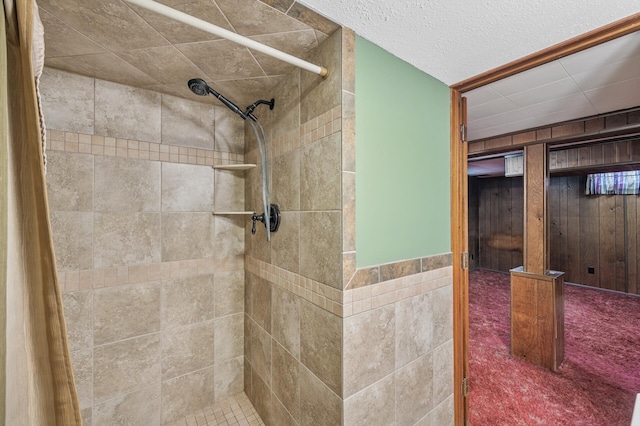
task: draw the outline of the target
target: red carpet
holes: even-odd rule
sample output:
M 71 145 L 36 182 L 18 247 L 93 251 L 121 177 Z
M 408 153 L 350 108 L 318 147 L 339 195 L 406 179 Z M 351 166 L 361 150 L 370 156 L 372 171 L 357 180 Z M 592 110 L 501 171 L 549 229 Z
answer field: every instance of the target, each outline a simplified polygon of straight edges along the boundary
M 470 421 L 472 426 L 523 425 L 563 425 L 630 426 L 636 393 L 640 393 L 640 298 L 565 284 L 565 359 L 558 372 L 553 372 L 511 357 L 509 349 L 509 275 L 479 270 L 470 273 Z

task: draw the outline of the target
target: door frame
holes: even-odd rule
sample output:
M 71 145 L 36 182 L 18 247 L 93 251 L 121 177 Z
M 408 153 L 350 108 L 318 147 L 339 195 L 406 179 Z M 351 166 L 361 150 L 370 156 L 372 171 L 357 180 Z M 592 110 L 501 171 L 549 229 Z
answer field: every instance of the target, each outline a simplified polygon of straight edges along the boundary
M 466 140 L 466 114 L 466 103 L 462 97 L 464 93 L 474 89 L 592 47 L 611 40 L 640 30 L 640 12 L 602 27 L 488 71 L 450 86 L 451 100 L 450 120 L 451 124 L 450 148 L 451 158 L 451 238 L 453 273 L 453 329 L 454 351 L 454 424 L 458 426 L 466 426 L 469 420 L 469 406 L 463 383 L 464 379 L 469 377 L 468 261 L 463 256 L 468 254 L 468 207 L 467 166 L 468 144 Z

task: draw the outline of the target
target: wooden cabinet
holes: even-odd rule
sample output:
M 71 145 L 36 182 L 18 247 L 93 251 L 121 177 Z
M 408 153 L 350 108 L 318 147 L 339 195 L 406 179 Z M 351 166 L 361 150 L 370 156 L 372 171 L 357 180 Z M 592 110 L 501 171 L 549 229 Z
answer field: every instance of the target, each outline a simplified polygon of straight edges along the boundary
M 550 271 L 542 275 L 525 272 L 520 268 L 511 269 L 511 354 L 534 364 L 556 371 L 564 359 L 564 272 Z

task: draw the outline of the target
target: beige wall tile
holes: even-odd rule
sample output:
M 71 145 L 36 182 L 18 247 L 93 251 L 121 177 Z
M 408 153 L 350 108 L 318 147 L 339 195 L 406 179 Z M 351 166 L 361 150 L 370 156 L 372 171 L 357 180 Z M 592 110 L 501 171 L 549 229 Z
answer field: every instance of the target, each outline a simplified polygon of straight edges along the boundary
M 253 399 L 252 386 L 252 368 L 248 358 L 245 353 L 244 360 L 244 391 L 247 396 L 251 401 Z M 245 331 L 245 337 L 247 334 Z
M 300 371 L 300 403 L 301 407 L 300 426 L 333 426 L 342 424 L 342 399 L 334 393 L 320 380 L 308 370 L 302 367 Z
M 160 303 L 161 287 L 160 283 L 148 283 L 125 286 L 99 289 L 94 291 L 94 345 L 100 345 L 128 338 L 152 333 L 160 330 L 161 307 Z
M 356 202 L 355 198 L 356 188 L 356 175 L 353 173 L 342 173 L 342 225 L 343 223 L 342 232 L 343 238 L 342 247 L 343 251 L 356 251 Z
M 273 392 L 277 398 L 284 406 L 294 419 L 300 419 L 300 389 L 299 378 L 300 362 L 295 358 L 282 346 L 274 341 L 272 349 L 272 388 Z
M 215 188 L 214 192 L 215 202 L 215 209 L 219 211 L 243 211 L 245 203 L 245 183 L 243 177 L 239 172 L 217 169 L 215 171 Z
M 353 94 L 342 91 L 342 111 L 341 124 L 342 146 L 342 171 L 356 171 L 356 156 L 355 109 L 355 97 Z
M 344 395 L 348 397 L 370 385 L 395 370 L 395 312 L 393 306 L 386 306 L 349 317 L 344 320 Z
M 213 276 L 208 275 L 163 281 L 162 286 L 162 329 L 166 329 L 214 319 L 214 299 Z
M 352 426 L 379 426 L 396 425 L 396 399 L 394 379 L 394 375 L 390 375 L 371 385 L 345 400 L 344 405 L 344 416 L 345 424 Z
M 81 411 L 82 426 L 92 426 L 92 408 L 87 408 L 82 410 Z
M 222 272 L 215 273 L 214 278 L 215 314 L 216 317 L 226 316 L 226 315 L 244 312 L 244 270 L 236 270 L 238 271 Z
M 214 211 L 213 194 L 214 190 L 213 179 L 213 168 L 206 166 L 199 166 L 186 164 L 162 163 L 162 212 L 191 211 Z
M 245 251 L 244 238 L 245 240 L 244 229 L 245 224 L 250 219 L 246 216 L 237 217 L 221 216 L 214 216 L 215 228 L 214 258 L 224 258 L 232 256 L 243 255 Z
M 102 80 L 95 80 L 95 133 L 100 135 L 118 138 L 134 139 L 140 141 L 159 142 L 161 138 L 161 97 L 160 93 L 109 82 Z
M 432 360 L 432 354 L 428 353 L 400 369 L 395 372 L 397 426 L 412 426 L 429 413 L 434 406 L 433 387 L 434 366 Z
M 434 347 L 438 346 L 447 341 L 453 339 L 453 299 L 452 286 L 448 284 L 447 286 L 437 289 L 432 292 L 433 313 L 433 323 L 434 327 L 433 336 L 433 343 Z
M 214 357 L 214 325 L 213 320 L 184 327 L 170 329 L 162 332 L 162 381 L 166 380 L 192 372 L 213 365 Z
M 42 106 L 47 128 L 89 134 L 94 134 L 94 79 L 51 68 L 45 66 L 41 79 L 41 88 Z
M 215 319 L 215 340 L 214 359 L 216 364 L 225 362 L 243 355 L 244 327 L 244 316 L 241 312 L 237 314 L 221 317 Z
M 95 210 L 103 212 L 160 212 L 160 162 L 108 156 L 95 156 Z
M 91 290 L 83 291 L 67 292 L 62 294 L 62 298 L 69 345 L 70 351 L 76 351 L 93 347 L 93 293 Z
M 97 426 L 126 425 L 160 425 L 160 385 L 158 384 L 150 387 L 111 399 L 95 406 L 94 420 L 93 424 Z
M 245 306 L 250 317 L 261 327 L 266 330 L 267 333 L 271 333 L 271 293 L 272 285 L 268 281 L 253 274 L 249 273 L 246 283 L 245 294 Z
M 254 373 L 261 377 L 261 378 L 265 383 L 269 388 L 271 385 L 272 340 L 270 335 L 262 328 L 256 324 L 254 322 L 250 328 L 251 337 L 250 335 L 250 348 L 251 357 L 250 361 Z
M 271 298 L 272 312 L 272 325 L 271 332 L 274 339 L 278 342 L 298 360 L 300 359 L 300 298 L 292 293 L 284 290 L 280 287 L 274 286 L 272 290 Z
M 341 212 L 315 212 L 301 213 L 300 260 L 300 274 L 304 276 L 336 288 L 342 288 L 342 259 Z
M 429 352 L 433 347 L 433 310 L 431 294 L 427 293 L 397 302 L 395 305 L 396 331 L 396 358 L 395 367 L 399 368 Z
M 412 260 L 396 262 L 388 264 L 380 265 L 380 281 L 387 281 L 411 275 L 417 274 L 421 272 L 421 260 L 419 259 Z
M 437 405 L 453 394 L 454 390 L 454 380 L 453 373 L 454 369 L 453 364 L 454 357 L 453 352 L 453 339 L 433 349 L 433 368 L 434 372 L 433 389 L 434 401 Z
M 161 115 L 162 123 L 161 127 L 162 133 L 162 143 L 166 144 L 188 146 L 209 149 L 214 149 L 214 108 L 212 103 L 202 103 L 164 94 L 162 96 L 162 110 Z M 184 82 L 185 88 L 188 82 L 185 78 Z
M 162 262 L 211 257 L 214 255 L 214 237 L 215 233 L 214 224 L 214 218 L 210 212 L 203 213 L 162 213 Z
M 260 110 L 260 117 L 266 116 L 268 120 L 266 128 L 277 129 L 278 134 L 282 134 L 289 131 L 297 131 L 300 125 L 300 110 L 299 106 L 300 100 L 300 76 L 301 72 L 306 72 L 299 69 L 295 69 L 290 73 L 272 89 L 271 96 L 276 99 L 276 105 L 273 111 Z
M 415 425 L 417 426 L 454 426 L 454 406 L 453 395 L 446 400 L 437 406 L 424 418 Z
M 93 214 L 89 212 L 60 212 L 53 211 L 50 215 L 57 269 L 61 271 L 68 270 L 89 269 L 93 267 L 92 255 L 93 249 L 91 238 L 94 231 L 93 220 Z
M 300 209 L 305 211 L 312 210 L 341 210 L 341 134 L 337 133 L 301 148 L 300 171 Z
M 160 253 L 161 217 L 159 213 L 119 213 L 111 212 L 107 213 L 94 213 L 94 268 L 106 268 L 154 263 L 160 261 Z
M 214 368 L 212 367 L 162 382 L 162 424 L 166 424 L 171 421 L 175 421 L 189 414 L 191 414 L 211 404 L 214 399 Z
M 154 334 L 97 347 L 94 350 L 94 387 L 93 392 L 95 404 L 159 383 L 161 370 L 160 349 L 160 334 Z
M 215 371 L 214 375 L 215 385 L 215 389 L 214 393 L 215 397 L 215 402 L 219 402 L 224 400 L 243 391 L 244 387 L 244 356 L 240 356 L 218 364 L 214 366 Z
M 79 351 L 71 352 L 71 357 L 74 379 L 81 409 L 91 408 L 93 401 L 93 353 L 92 349 L 85 349 Z
M 278 398 L 274 395 L 272 395 L 271 418 L 271 424 L 281 426 L 298 426 L 299 424 L 287 410 Z
M 268 425 L 272 425 L 274 426 L 271 420 L 271 413 L 272 399 L 273 395 L 270 388 L 254 370 L 252 377 L 252 387 L 253 389 L 252 394 L 253 398 L 251 401 L 262 420 Z
M 244 121 L 238 115 L 224 107 L 214 106 L 215 116 L 215 149 L 218 151 L 228 152 L 240 154 L 244 153 Z
M 342 28 L 342 90 L 352 93 L 355 93 L 355 50 L 355 33 L 353 30 L 346 28 Z
M 326 79 L 312 73 L 301 73 L 301 102 L 300 106 L 301 116 L 301 122 L 304 123 L 317 116 L 327 111 L 341 103 L 342 72 L 330 72 Z M 338 30 L 319 46 L 307 59 L 309 61 L 313 63 L 320 63 L 330 70 L 341 70 L 341 45 L 342 31 Z
M 280 32 L 255 36 L 252 38 L 260 43 L 265 44 L 279 50 L 285 51 L 290 54 L 300 58 L 307 57 L 318 45 L 314 30 L 309 28 L 303 30 L 288 32 Z M 292 71 L 293 67 L 286 62 L 258 52 L 254 52 L 254 56 L 267 75 L 284 75 L 288 74 Z
M 302 299 L 300 303 L 300 361 L 319 378 L 337 395 L 342 395 L 342 344 L 343 340 L 342 331 L 342 319 L 317 306 Z
M 278 157 L 273 160 L 272 167 L 272 195 L 271 193 L 272 202 L 279 205 L 281 211 L 289 211 L 300 210 L 300 149 L 296 149 L 286 154 Z
M 46 179 L 49 207 L 53 211 L 93 211 L 94 168 L 93 156 L 85 154 L 73 154 L 64 152 L 51 151 L 47 153 L 47 172 Z
M 272 264 L 291 272 L 298 273 L 300 260 L 300 214 L 297 212 L 283 212 L 281 215 L 281 223 L 277 232 L 271 234 L 272 256 Z

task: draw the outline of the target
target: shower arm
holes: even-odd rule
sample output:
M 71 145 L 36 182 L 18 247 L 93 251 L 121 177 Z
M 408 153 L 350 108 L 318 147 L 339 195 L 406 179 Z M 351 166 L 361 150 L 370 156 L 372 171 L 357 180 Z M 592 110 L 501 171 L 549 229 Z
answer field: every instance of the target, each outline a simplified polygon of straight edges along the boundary
M 326 78 L 328 74 L 327 68 L 308 62 L 296 57 L 233 32 L 164 5 L 152 0 L 126 0 L 127 2 L 152 11 L 169 18 L 236 43 L 293 65 Z

